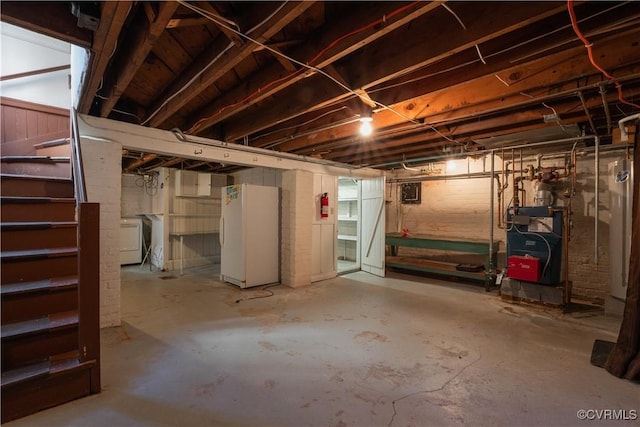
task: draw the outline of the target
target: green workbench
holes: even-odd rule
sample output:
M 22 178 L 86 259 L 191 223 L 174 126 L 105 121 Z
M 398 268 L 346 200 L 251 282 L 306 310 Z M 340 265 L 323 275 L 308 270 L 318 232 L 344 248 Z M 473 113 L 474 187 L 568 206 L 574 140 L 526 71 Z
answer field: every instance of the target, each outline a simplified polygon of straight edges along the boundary
M 411 234 L 406 237 L 401 233 L 387 233 L 385 242 L 389 249 L 390 256 L 386 256 L 386 266 L 417 271 L 448 275 L 484 281 L 488 291 L 495 280 L 494 272 L 497 262 L 497 254 L 501 244 L 500 240 L 493 240 L 493 253 L 490 258 L 490 242 L 486 240 L 447 238 L 418 234 Z M 440 262 L 416 256 L 398 256 L 398 247 L 407 247 L 484 255 L 485 259 L 485 271 L 477 272 L 457 270 L 455 263 Z M 490 266 L 490 259 L 493 261 Z

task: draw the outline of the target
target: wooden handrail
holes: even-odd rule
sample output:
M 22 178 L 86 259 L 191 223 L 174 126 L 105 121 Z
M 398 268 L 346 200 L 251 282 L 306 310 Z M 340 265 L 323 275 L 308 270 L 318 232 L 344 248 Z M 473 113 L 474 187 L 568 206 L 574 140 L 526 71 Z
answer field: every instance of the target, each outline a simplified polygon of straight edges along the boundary
M 87 197 L 84 172 L 81 149 L 80 138 L 77 119 L 77 111 L 73 108 L 70 115 L 71 119 L 71 140 L 72 174 L 74 181 L 74 185 L 77 203 L 82 203 L 87 202 Z

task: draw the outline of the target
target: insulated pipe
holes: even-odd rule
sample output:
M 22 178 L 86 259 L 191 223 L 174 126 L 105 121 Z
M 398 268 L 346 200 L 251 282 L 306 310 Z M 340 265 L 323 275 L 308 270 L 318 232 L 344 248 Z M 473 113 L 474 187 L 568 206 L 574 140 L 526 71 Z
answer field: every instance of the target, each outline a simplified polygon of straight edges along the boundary
M 419 176 L 392 178 L 385 180 L 390 183 L 392 182 L 401 183 L 413 182 L 430 181 L 436 181 L 458 179 L 488 178 L 492 176 L 490 172 L 476 172 L 472 173 L 466 174 L 448 175 L 436 175 L 438 176 L 431 175 Z
M 595 227 L 594 232 L 594 261 L 595 265 L 598 265 L 599 261 L 598 247 L 599 243 L 599 180 L 599 145 L 600 139 L 596 136 L 594 140 L 595 142 L 595 200 L 594 223 Z
M 640 113 L 623 118 L 618 122 L 620 131 L 621 133 L 621 141 L 623 142 L 627 142 L 629 138 L 627 129 L 624 125 L 624 123 L 637 119 L 640 119 Z
M 508 148 L 516 149 L 521 148 L 528 148 L 572 142 L 584 140 L 590 140 L 596 137 L 592 135 L 587 136 L 577 137 L 534 143 L 516 145 Z M 432 161 L 440 159 L 462 157 L 466 157 L 471 153 L 459 153 L 457 154 L 450 154 L 434 156 L 427 156 L 410 160 L 411 162 Z M 372 165 L 362 166 L 359 168 L 370 167 L 368 168 L 387 167 L 394 165 L 399 165 L 408 161 L 405 159 L 402 160 Z M 475 157 L 483 154 L 489 154 L 492 150 L 485 150 L 475 151 L 472 153 Z
M 350 169 L 361 169 L 361 167 L 354 166 L 349 164 L 341 163 L 329 160 L 323 160 L 312 157 L 283 152 L 279 152 L 251 146 L 246 146 L 241 144 L 229 143 L 197 137 L 199 140 L 184 134 L 179 128 L 174 128 L 170 130 L 179 141 L 205 145 L 233 150 L 240 151 L 269 156 L 281 159 L 288 159 L 301 161 L 318 164 L 326 166 L 332 166 Z

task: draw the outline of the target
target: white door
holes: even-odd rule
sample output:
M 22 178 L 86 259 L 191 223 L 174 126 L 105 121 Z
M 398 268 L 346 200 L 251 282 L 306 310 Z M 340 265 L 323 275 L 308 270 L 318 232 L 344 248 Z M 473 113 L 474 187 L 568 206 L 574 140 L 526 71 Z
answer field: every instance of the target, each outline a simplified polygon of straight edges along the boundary
M 361 212 L 362 212 L 361 233 L 361 269 L 368 272 L 379 276 L 384 277 L 385 273 L 385 208 L 384 195 L 385 177 L 378 177 L 380 178 L 366 179 L 362 181 Z

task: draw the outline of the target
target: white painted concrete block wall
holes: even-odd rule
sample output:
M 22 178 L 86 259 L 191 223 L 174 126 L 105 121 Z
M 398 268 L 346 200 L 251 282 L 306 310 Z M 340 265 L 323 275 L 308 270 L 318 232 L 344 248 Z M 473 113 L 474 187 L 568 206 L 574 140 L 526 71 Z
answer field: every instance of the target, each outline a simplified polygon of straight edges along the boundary
M 490 180 L 486 178 L 457 180 L 422 182 L 422 203 L 418 205 L 403 205 L 399 203 L 399 184 L 387 184 L 387 199 L 392 201 L 387 207 L 387 231 L 399 231 L 404 227 L 408 228 L 410 233 L 421 233 L 452 237 L 488 239 L 490 222 L 489 213 Z M 602 303 L 609 292 L 608 230 L 610 201 L 606 176 L 609 162 L 620 158 L 620 154 L 602 154 L 600 162 L 600 174 L 599 263 L 595 264 L 594 234 L 595 170 L 594 155 L 578 158 L 576 195 L 573 199 L 573 227 L 569 250 L 569 267 L 570 279 L 573 283 L 573 297 L 598 303 Z M 456 170 L 448 174 L 490 170 L 489 161 L 470 161 L 458 160 Z M 495 238 L 503 241 L 499 255 L 500 266 L 504 266 L 504 256 L 506 241 L 506 232 L 497 227 L 497 203 L 494 198 L 496 216 L 494 231 Z M 531 182 L 526 181 L 527 205 L 533 205 L 535 189 Z M 543 161 L 543 166 L 562 165 L 562 161 Z M 507 204 L 512 197 L 512 191 L 510 186 L 505 193 Z M 445 163 L 435 165 L 436 169 L 445 170 Z M 496 156 L 496 170 L 500 170 L 501 162 Z M 403 248 L 406 254 L 417 254 L 408 248 Z M 556 204 L 562 206 L 564 201 L 560 199 Z M 449 254 L 454 259 L 456 254 Z M 559 190 L 565 188 L 560 184 Z
M 454 238 L 463 238 L 488 240 L 490 225 L 490 178 L 480 178 L 476 179 L 453 179 L 444 181 L 426 181 L 421 183 L 421 204 L 400 204 L 401 184 L 393 183 L 387 184 L 385 198 L 393 202 L 387 204 L 386 219 L 387 232 L 400 231 L 404 228 L 408 228 L 410 234 L 415 233 Z M 490 171 L 489 161 L 465 159 L 456 161 L 455 170 L 447 171 L 444 163 L 435 164 L 436 173 L 451 175 Z M 452 252 L 416 250 L 409 248 L 400 248 L 400 255 L 417 255 L 424 254 L 448 261 L 483 263 L 484 258 L 480 256 L 467 256 Z M 497 227 L 497 201 L 494 201 L 495 216 L 494 227 L 494 240 L 503 240 L 500 251 L 504 252 L 504 232 Z M 417 174 L 403 171 L 401 176 L 409 176 Z
M 144 182 L 144 176 L 133 174 L 122 174 L 121 177 L 122 182 L 121 209 L 121 217 L 135 216 L 138 215 L 152 212 L 152 196 L 153 192 L 150 188 L 145 191 Z
M 282 171 L 282 200 L 281 273 L 281 283 L 293 287 L 305 286 L 311 283 L 312 267 L 312 222 L 314 205 L 313 200 L 313 176 L 311 172 L 296 170 Z
M 82 154 L 85 171 L 88 201 L 100 203 L 100 326 L 106 327 L 119 325 L 121 321 L 120 290 L 119 230 L 120 226 L 121 202 L 121 157 L 122 147 L 120 143 L 82 139 Z

